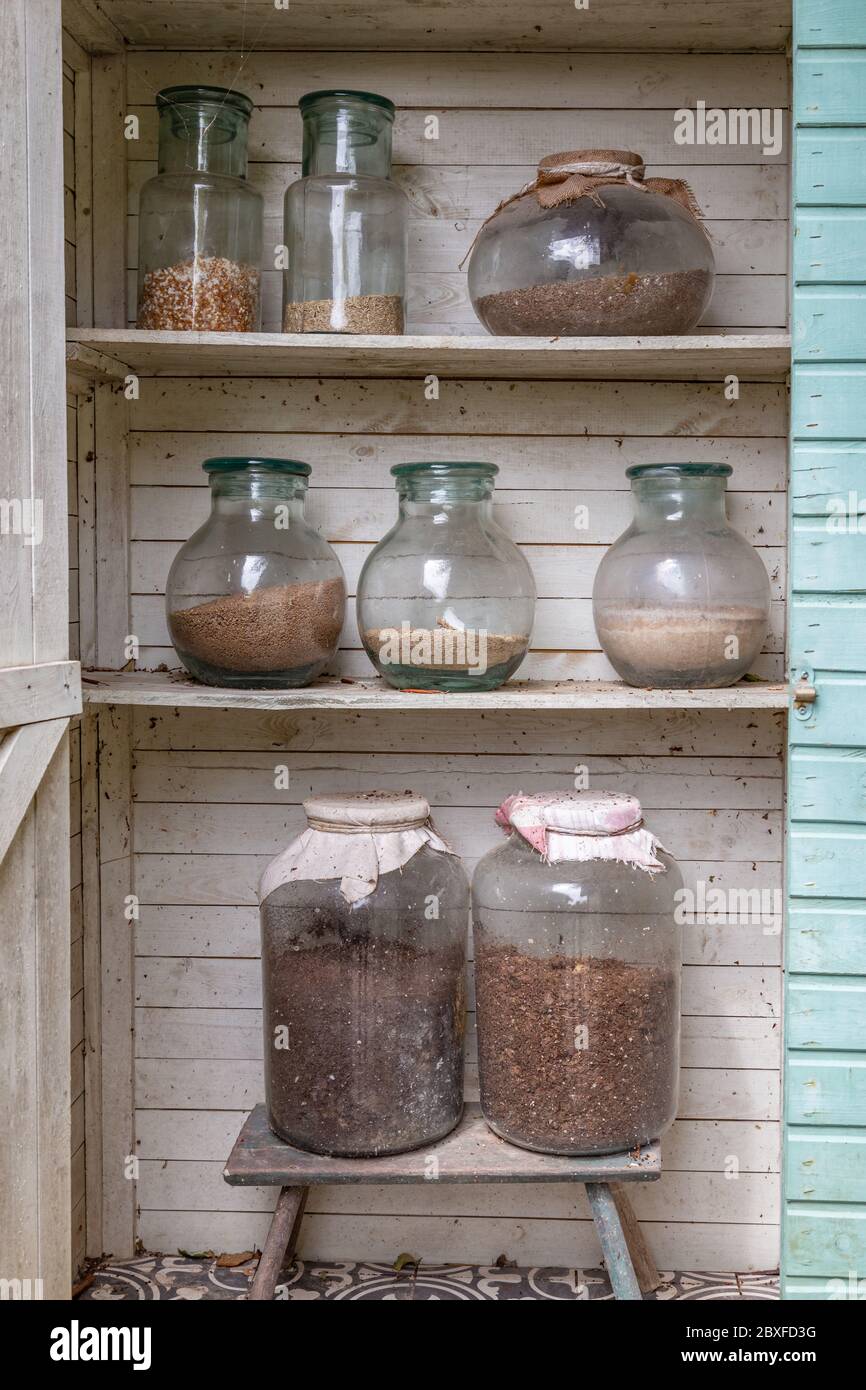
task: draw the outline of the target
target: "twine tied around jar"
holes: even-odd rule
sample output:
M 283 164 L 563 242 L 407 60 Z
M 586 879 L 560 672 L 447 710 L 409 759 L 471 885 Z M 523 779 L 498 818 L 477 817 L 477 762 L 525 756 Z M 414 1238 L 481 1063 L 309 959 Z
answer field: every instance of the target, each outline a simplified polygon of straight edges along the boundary
M 689 185 L 683 180 L 658 177 L 645 178 L 645 163 L 641 156 L 631 151 L 608 149 L 587 149 L 560 152 L 543 157 L 538 163 L 536 177 L 517 192 L 504 199 L 484 221 L 459 265 L 461 269 L 471 253 L 484 227 L 507 206 L 530 194 L 534 194 L 540 207 L 548 210 L 588 197 L 599 207 L 605 207 L 598 188 L 613 185 L 626 186 L 672 198 L 698 222 L 701 218 L 701 210 Z

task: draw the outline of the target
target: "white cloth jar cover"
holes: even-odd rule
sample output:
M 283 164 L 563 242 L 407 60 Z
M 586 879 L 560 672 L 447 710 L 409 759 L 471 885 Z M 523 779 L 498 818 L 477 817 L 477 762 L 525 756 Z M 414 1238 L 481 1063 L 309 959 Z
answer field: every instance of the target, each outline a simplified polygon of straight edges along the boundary
M 287 882 L 339 879 L 341 895 L 350 903 L 360 901 L 375 890 L 380 876 L 399 869 L 425 845 L 443 853 L 455 853 L 431 826 L 429 802 L 410 791 L 402 792 L 375 791 L 356 794 L 336 794 L 310 798 L 304 802 L 309 827 L 266 867 L 259 886 L 259 903 L 263 903 L 276 888 Z
M 637 798 L 626 794 L 603 791 L 574 791 L 526 795 L 519 793 L 506 798 L 496 813 L 496 821 L 507 833 L 516 832 L 548 862 L 607 860 L 628 864 L 650 873 L 664 872 L 667 866 L 657 858 L 657 850 L 666 848 L 643 824 L 641 807 Z

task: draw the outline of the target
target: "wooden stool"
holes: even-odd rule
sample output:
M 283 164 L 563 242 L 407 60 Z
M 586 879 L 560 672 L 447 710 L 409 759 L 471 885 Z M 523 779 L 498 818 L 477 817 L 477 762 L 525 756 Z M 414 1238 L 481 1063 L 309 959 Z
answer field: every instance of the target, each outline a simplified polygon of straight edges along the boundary
M 467 1104 L 462 1121 L 450 1135 L 431 1147 L 393 1156 L 368 1159 L 331 1158 L 308 1153 L 292 1147 L 274 1135 L 268 1126 L 265 1107 L 259 1104 L 245 1122 L 223 1173 L 228 1184 L 241 1186 L 272 1185 L 281 1189 L 249 1297 L 253 1300 L 272 1300 L 282 1266 L 294 1255 L 310 1185 L 330 1183 L 507 1182 L 583 1182 L 616 1299 L 636 1301 L 659 1286 L 660 1279 L 622 1184 L 657 1180 L 661 1174 L 661 1152 L 657 1141 L 636 1155 L 631 1153 L 575 1158 L 538 1154 L 517 1147 L 496 1136 L 484 1122 L 478 1104 Z

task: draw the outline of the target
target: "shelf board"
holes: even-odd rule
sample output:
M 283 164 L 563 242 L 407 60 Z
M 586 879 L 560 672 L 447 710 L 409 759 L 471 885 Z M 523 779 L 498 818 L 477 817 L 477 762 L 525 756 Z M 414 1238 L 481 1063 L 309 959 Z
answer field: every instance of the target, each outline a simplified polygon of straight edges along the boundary
M 72 0 L 70 11 L 85 11 L 77 27 L 96 52 L 117 48 L 124 40 L 131 45 L 180 49 L 236 48 L 443 51 L 458 49 L 487 51 L 612 50 L 781 51 L 791 28 L 791 0 L 604 0 L 579 11 L 569 0 L 472 0 L 431 0 L 427 3 L 387 0 L 297 0 L 279 8 L 270 0 L 121 0 Z M 86 17 L 96 12 L 104 16 L 100 27 Z
M 297 690 L 256 690 L 216 688 L 199 684 L 179 673 L 83 671 L 82 688 L 84 703 L 195 708 L 306 711 L 336 710 L 357 711 L 427 710 L 516 711 L 679 709 L 737 710 L 742 709 L 785 710 L 790 699 L 787 685 L 749 681 L 721 689 L 649 690 L 614 682 L 510 682 L 496 691 L 455 693 L 395 691 L 379 679 L 345 681 L 331 678 Z
M 720 381 L 729 373 L 745 380 L 781 380 L 789 369 L 791 343 L 789 334 L 695 335 L 665 337 L 545 338 L 413 335 L 400 337 L 329 334 L 304 335 L 178 332 L 126 329 L 77 329 L 67 331 L 69 369 L 78 379 L 90 373 L 94 382 L 124 376 L 129 371 L 143 376 L 350 377 L 423 377 L 430 373 L 444 378 Z

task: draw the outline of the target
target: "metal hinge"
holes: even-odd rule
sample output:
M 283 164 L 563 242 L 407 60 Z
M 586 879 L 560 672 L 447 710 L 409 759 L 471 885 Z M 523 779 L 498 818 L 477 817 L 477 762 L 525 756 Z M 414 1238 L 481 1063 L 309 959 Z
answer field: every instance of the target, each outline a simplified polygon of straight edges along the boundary
M 816 702 L 817 694 L 815 683 L 814 671 L 810 668 L 801 667 L 797 671 L 792 693 L 793 697 L 793 710 L 796 717 L 804 720 L 810 717 L 812 705 Z

